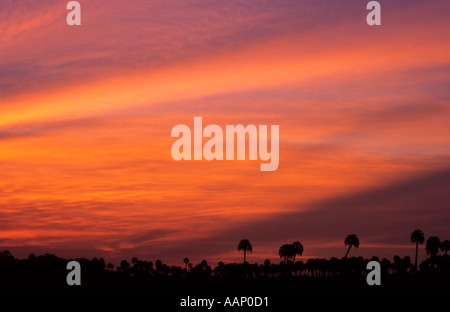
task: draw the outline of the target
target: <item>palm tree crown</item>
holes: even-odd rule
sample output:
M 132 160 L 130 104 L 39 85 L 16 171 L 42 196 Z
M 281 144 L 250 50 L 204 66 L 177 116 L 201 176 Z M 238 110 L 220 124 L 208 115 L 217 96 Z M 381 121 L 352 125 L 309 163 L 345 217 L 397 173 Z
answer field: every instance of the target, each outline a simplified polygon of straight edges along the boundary
M 239 251 L 244 251 L 244 263 L 246 263 L 246 253 L 248 250 L 251 254 L 252 250 L 252 246 L 249 240 L 247 239 L 242 239 L 239 243 L 237 249 Z
M 184 264 L 185 262 L 186 269 L 187 271 L 187 266 L 190 261 L 189 258 L 185 257 L 183 260 Z
M 295 259 L 296 255 L 302 256 L 304 250 L 303 245 L 298 241 L 296 241 L 292 244 L 293 248 L 293 263 L 295 263 Z
M 279 254 L 280 258 L 284 258 L 284 262 L 287 263 L 287 259 L 291 257 L 293 248 L 291 244 L 283 244 L 279 249 Z
M 424 242 L 424 234 L 420 229 L 416 229 L 411 235 L 411 241 L 412 243 L 416 243 L 423 244 Z
M 284 262 L 287 263 L 288 259 L 292 259 L 293 264 L 295 262 L 295 258 L 298 254 L 300 257 L 303 253 L 304 249 L 302 244 L 298 241 L 295 242 L 291 244 L 286 244 L 282 245 L 279 249 L 279 254 L 280 258 L 284 258 Z
M 356 248 L 360 247 L 359 246 L 359 239 L 356 234 L 348 234 L 344 242 L 345 246 L 349 246 L 349 247 L 345 256 L 346 259 L 347 257 L 347 256 L 352 246 L 353 246 Z
M 426 252 L 432 259 L 435 258 L 441 247 L 441 243 L 438 237 L 432 236 L 428 238 L 426 245 Z

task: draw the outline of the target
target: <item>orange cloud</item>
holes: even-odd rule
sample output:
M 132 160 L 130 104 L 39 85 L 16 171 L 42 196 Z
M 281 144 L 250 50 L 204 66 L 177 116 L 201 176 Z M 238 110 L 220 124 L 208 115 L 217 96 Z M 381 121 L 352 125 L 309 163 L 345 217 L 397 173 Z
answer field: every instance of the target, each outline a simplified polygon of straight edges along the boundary
M 271 37 L 258 28 L 247 41 L 240 38 L 223 39 L 235 30 L 231 21 L 224 17 L 221 24 L 231 27 L 221 33 L 220 50 L 207 40 L 212 33 L 207 26 L 215 23 L 205 17 L 195 33 L 185 35 L 203 51 L 193 56 L 184 41 L 175 52 L 153 47 L 154 39 L 145 39 L 144 31 L 118 33 L 118 42 L 127 36 L 146 48 L 126 63 L 121 57 L 128 46 L 108 46 L 109 36 L 98 37 L 112 30 L 99 28 L 81 38 L 73 51 L 61 47 L 58 38 L 75 39 L 75 35 L 63 30 L 39 34 L 46 44 L 33 54 L 34 37 L 30 30 L 40 25 L 49 30 L 56 7 L 50 6 L 45 13 L 7 28 L 8 40 L 0 55 L 17 65 L 23 57 L 31 64 L 42 56 L 42 67 L 36 66 L 35 77 L 26 65 L 9 71 L 30 85 L 0 94 L 0 137 L 0 242 L 2 246 L 19 247 L 23 245 L 78 248 L 85 245 L 118 257 L 134 252 L 149 253 L 150 246 L 162 254 L 175 254 L 180 242 L 206 256 L 227 255 L 219 247 L 210 249 L 214 237 L 238 224 L 240 232 L 232 239 L 245 234 L 245 225 L 284 217 L 288 214 L 314 211 L 317 202 L 351 193 L 356 193 L 423 172 L 442 168 L 448 162 L 450 134 L 448 128 L 449 104 L 447 99 L 449 42 L 435 33 L 449 22 L 446 17 L 428 25 L 409 23 L 405 26 L 389 24 L 379 30 L 358 28 L 353 20 L 326 27 L 317 21 L 312 29 L 277 30 Z M 191 124 L 195 115 L 203 115 L 205 124 L 280 124 L 280 168 L 274 173 L 260 173 L 257 161 L 224 162 L 174 162 L 170 156 L 172 126 L 182 123 Z M 266 257 L 277 244 L 292 237 L 281 230 L 255 257 Z M 100 26 L 108 17 L 95 22 L 89 17 L 101 17 L 99 8 L 87 15 L 87 22 Z M 161 57 L 161 63 L 142 60 L 150 51 Z M 223 238 L 217 246 L 236 249 L 231 238 Z M 171 43 L 178 34 L 164 33 L 158 39 Z M 244 20 L 258 21 L 282 17 L 262 15 Z M 372 246 L 382 246 L 381 238 L 372 233 Z M 160 25 L 151 31 L 172 30 L 168 25 Z M 3 74 L 0 83 L 6 86 L 9 79 Z M 317 220 L 330 221 L 326 215 L 317 215 Z M 127 29 L 134 21 L 125 15 Z M 40 82 L 34 77 L 48 78 L 48 82 Z M 36 91 L 40 83 L 50 87 Z M 319 248 L 309 255 L 322 255 Z M 212 11 L 213 20 L 222 14 Z M 273 225 L 282 229 L 284 222 Z

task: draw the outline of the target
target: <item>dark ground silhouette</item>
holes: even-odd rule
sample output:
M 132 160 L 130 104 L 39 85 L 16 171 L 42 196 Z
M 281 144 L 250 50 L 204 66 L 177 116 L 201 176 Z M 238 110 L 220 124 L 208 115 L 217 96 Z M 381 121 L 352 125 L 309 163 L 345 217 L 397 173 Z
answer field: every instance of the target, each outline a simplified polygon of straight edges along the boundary
M 233 263 L 226 264 L 221 262 L 213 268 L 204 260 L 195 265 L 181 261 L 179 266 L 168 266 L 158 259 L 155 263 L 134 258 L 130 262 L 123 260 L 118 267 L 105 263 L 104 259 L 64 259 L 51 254 L 36 256 L 31 253 L 27 259 L 16 259 L 7 250 L 0 253 L 0 290 L 36 290 L 81 291 L 85 290 L 104 291 L 112 290 L 127 291 L 178 292 L 232 291 L 273 292 L 294 292 L 306 290 L 329 291 L 344 291 L 348 290 L 361 291 L 450 291 L 450 256 L 445 254 L 431 257 L 422 262 L 417 272 L 409 257 L 395 256 L 392 262 L 387 259 L 363 259 L 362 257 L 321 259 L 310 259 L 306 261 L 271 263 L 267 259 L 263 264 Z M 366 265 L 371 260 L 379 261 L 381 265 L 381 286 L 368 286 L 366 282 Z M 70 260 L 77 260 L 81 266 L 81 286 L 67 286 L 66 277 L 69 272 L 65 267 Z

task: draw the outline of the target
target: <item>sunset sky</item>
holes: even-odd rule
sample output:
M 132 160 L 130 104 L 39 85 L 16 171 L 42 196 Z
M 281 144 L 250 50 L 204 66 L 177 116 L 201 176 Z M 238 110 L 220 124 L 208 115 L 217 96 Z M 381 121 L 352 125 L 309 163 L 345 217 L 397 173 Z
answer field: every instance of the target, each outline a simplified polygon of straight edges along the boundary
M 344 236 L 354 233 L 359 236 L 361 247 L 350 252 L 350 256 L 375 256 L 391 258 L 396 254 L 413 258 L 415 247 L 409 242 L 412 231 L 419 228 L 428 236 L 450 239 L 450 4 L 447 0 L 425 1 L 381 1 L 382 26 L 370 26 L 366 24 L 366 1 L 284 0 L 85 1 L 81 0 L 82 26 L 66 25 L 66 1 L 1 0 L 0 13 L 0 250 L 8 249 L 17 257 L 49 252 L 64 257 L 103 257 L 114 264 L 131 257 L 180 265 L 186 256 L 195 264 L 206 258 L 209 263 L 243 261 L 236 249 L 239 239 L 248 238 L 254 246 L 249 262 L 279 261 L 278 247 L 299 240 L 304 246 L 303 258 L 345 256 Z M 193 116 L 203 116 L 203 125 L 280 125 L 280 154 L 278 171 L 260 172 L 260 161 L 174 161 L 171 156 L 171 128 L 179 123 L 193 127 Z M 418 253 L 421 260 L 425 257 L 424 245 Z

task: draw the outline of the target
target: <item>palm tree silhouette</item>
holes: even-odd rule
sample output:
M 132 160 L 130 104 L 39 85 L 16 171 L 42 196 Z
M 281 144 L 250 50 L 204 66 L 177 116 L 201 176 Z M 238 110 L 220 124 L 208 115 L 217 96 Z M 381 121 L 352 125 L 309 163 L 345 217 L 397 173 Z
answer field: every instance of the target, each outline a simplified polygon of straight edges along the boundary
M 426 253 L 431 256 L 430 257 L 431 260 L 434 260 L 442 245 L 438 237 L 432 236 L 428 238 L 426 245 Z
M 353 246 L 356 248 L 360 247 L 359 246 L 359 239 L 356 234 L 349 234 L 346 238 L 344 242 L 345 246 L 349 246 L 349 247 L 346 253 L 345 258 L 347 258 L 349 252 L 352 246 Z
M 411 239 L 410 239 L 412 243 L 416 243 L 415 263 L 415 269 L 417 272 L 417 267 L 418 249 L 418 244 L 423 244 L 424 242 L 424 236 L 423 232 L 419 229 L 416 229 L 411 235 Z
M 129 273 L 130 265 L 126 260 L 122 260 L 120 263 L 120 271 L 124 273 Z
M 292 248 L 293 249 L 291 244 L 283 244 L 279 249 L 279 254 L 280 258 L 284 258 L 284 262 L 285 264 L 287 263 L 287 259 L 291 257 L 292 252 Z
M 252 250 L 252 246 L 249 240 L 247 239 L 242 239 L 239 243 L 237 249 L 239 251 L 244 251 L 244 263 L 246 263 L 246 253 L 248 250 L 251 254 Z
M 159 274 L 160 272 L 161 274 L 162 267 L 163 265 L 161 260 L 157 259 L 155 263 L 155 267 Z
M 448 252 L 450 249 L 450 241 L 448 240 L 444 240 L 446 241 L 443 241 L 441 245 L 441 249 L 447 257 Z
M 187 270 L 187 266 L 189 262 L 189 258 L 185 257 L 183 260 L 183 263 L 184 261 L 186 268 L 186 272 Z
M 286 244 L 282 245 L 279 249 L 279 254 L 280 258 L 284 258 L 284 261 L 286 265 L 289 259 L 293 259 L 291 263 L 295 263 L 295 259 L 296 255 L 297 255 L 301 256 L 303 252 L 304 251 L 303 246 L 299 241 L 297 241 L 291 244 Z
M 295 263 L 295 259 L 296 255 L 297 255 L 301 256 L 304 250 L 303 246 L 299 241 L 295 241 L 292 245 L 293 249 L 293 263 Z

